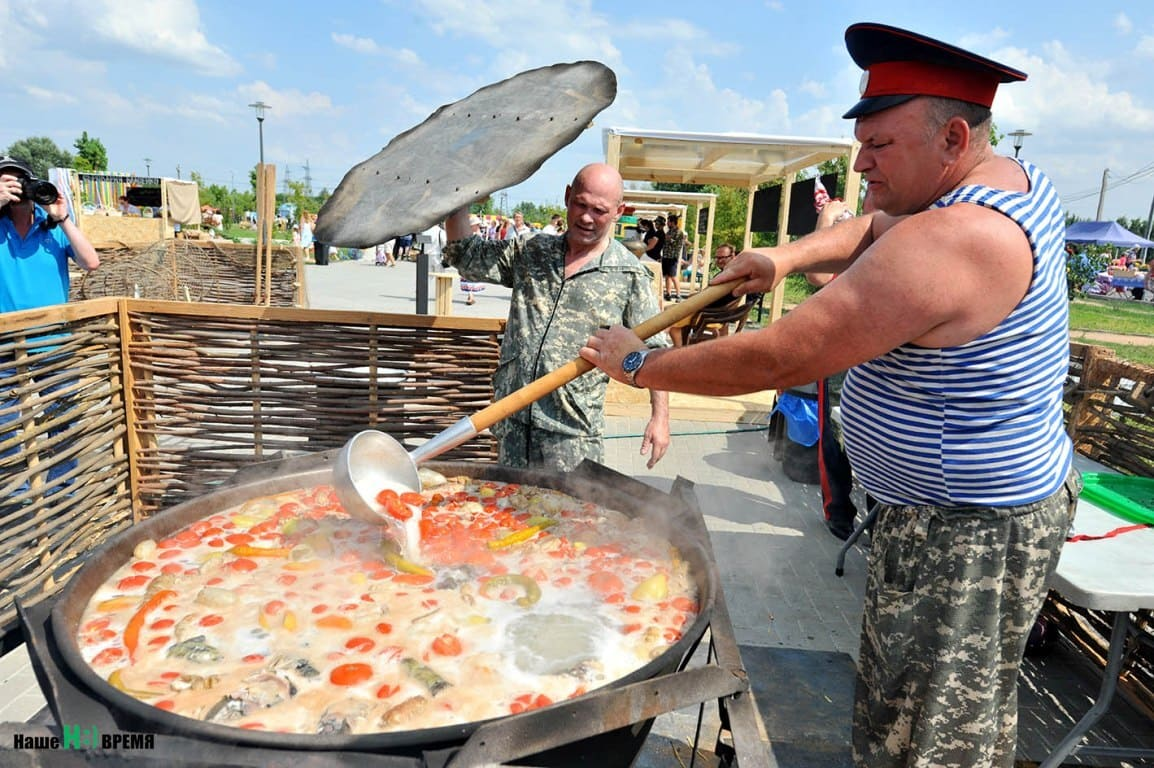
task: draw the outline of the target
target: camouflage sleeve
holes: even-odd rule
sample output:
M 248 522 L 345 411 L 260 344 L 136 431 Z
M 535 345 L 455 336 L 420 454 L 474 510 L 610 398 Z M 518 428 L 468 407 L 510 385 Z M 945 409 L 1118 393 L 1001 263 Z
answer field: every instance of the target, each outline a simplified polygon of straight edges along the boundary
M 451 242 L 446 245 L 442 253 L 443 263 L 447 266 L 456 268 L 464 280 L 477 282 L 484 282 L 512 287 L 512 265 L 515 257 L 520 251 L 520 243 L 515 240 L 503 241 L 486 239 L 473 235 L 466 239 Z

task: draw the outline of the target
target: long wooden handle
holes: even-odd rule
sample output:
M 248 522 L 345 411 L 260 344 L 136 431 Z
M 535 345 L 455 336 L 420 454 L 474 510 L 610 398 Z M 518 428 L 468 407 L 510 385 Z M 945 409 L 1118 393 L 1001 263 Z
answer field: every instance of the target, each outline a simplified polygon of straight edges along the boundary
M 577 357 L 559 368 L 531 382 L 471 416 L 470 420 L 478 433 L 522 409 L 592 369 L 593 365 L 581 357 Z M 738 281 L 729 282 L 711 285 L 681 302 L 672 305 L 660 313 L 636 326 L 633 330 L 641 339 L 646 339 L 693 315 L 713 302 L 731 293 Z

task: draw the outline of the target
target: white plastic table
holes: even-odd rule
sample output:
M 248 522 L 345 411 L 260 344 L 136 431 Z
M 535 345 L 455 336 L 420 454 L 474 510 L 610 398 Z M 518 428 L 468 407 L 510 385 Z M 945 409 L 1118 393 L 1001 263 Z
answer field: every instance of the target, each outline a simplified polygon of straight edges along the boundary
M 1056 768 L 1073 752 L 1121 757 L 1154 757 L 1154 750 L 1117 747 L 1099 747 L 1081 744 L 1086 734 L 1107 712 L 1116 692 L 1126 641 L 1131 631 L 1130 612 L 1154 608 L 1154 528 L 1149 527 L 1104 539 L 1066 542 L 1050 587 L 1080 607 L 1112 612 L 1113 620 L 1108 657 L 1099 694 L 1094 704 L 1055 748 L 1039 768 Z M 1083 498 L 1078 501 L 1073 534 L 1100 535 L 1131 524 Z M 1084 457 L 1075 455 L 1074 464 L 1080 471 L 1109 473 L 1113 471 Z

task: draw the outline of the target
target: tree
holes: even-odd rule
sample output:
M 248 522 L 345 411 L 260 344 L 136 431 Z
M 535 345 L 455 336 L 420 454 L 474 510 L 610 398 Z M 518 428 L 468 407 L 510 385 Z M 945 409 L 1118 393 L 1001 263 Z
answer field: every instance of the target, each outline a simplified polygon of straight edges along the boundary
M 306 185 L 304 181 L 296 181 L 286 180 L 286 184 L 290 189 L 290 194 L 286 196 L 288 201 L 295 205 L 296 217 L 299 220 L 303 213 L 311 207 L 311 202 L 305 193 Z
M 47 178 L 48 169 L 54 167 L 72 167 L 74 158 L 66 151 L 61 149 L 49 137 L 43 136 L 18 140 L 9 146 L 6 152 L 8 156 L 24 161 L 31 167 L 34 174 L 40 178 Z
M 108 163 L 107 152 L 102 142 L 94 137 L 89 137 L 85 130 L 80 138 L 76 139 L 73 146 L 78 152 L 74 162 L 77 170 L 86 171 L 107 171 Z

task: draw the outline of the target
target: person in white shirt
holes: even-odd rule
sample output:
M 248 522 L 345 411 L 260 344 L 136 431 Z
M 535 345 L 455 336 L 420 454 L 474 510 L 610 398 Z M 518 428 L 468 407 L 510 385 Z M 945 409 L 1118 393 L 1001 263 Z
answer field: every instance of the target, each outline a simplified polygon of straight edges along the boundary
M 563 218 L 560 214 L 554 214 L 551 218 L 550 223 L 540 230 L 542 234 L 556 235 L 560 235 L 563 230 L 562 224 Z
M 441 257 L 443 248 L 446 242 L 446 236 L 444 228 L 440 224 L 436 224 L 423 232 L 422 245 L 424 252 L 430 257 L 430 268 L 439 271 L 442 267 Z
M 509 240 L 518 239 L 522 244 L 533 235 L 531 228 L 525 223 L 523 215 L 519 210 L 514 215 L 513 221 L 507 230 L 505 239 Z

